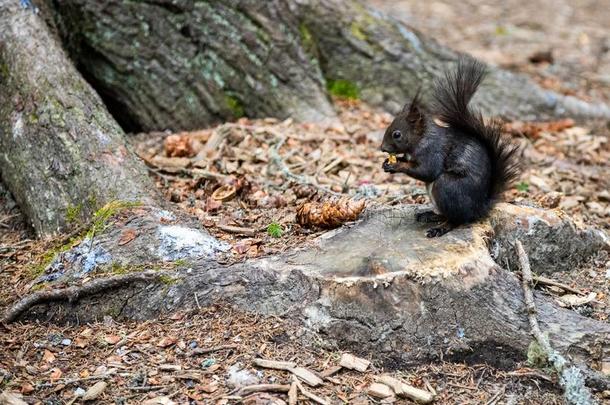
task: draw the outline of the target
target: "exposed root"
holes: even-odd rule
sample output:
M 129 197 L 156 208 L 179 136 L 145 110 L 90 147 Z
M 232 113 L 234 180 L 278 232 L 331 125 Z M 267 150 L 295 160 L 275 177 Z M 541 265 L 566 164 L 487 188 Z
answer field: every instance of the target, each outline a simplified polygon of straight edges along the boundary
M 113 288 L 119 287 L 134 282 L 159 280 L 167 272 L 155 271 L 145 271 L 147 272 L 135 273 L 94 280 L 83 285 L 47 291 L 40 291 L 27 296 L 8 309 L 0 321 L 0 323 L 8 324 L 14 321 L 25 312 L 37 305 L 48 302 L 63 301 L 73 302 L 83 297 L 88 296 Z
M 537 311 L 535 306 L 532 288 L 533 286 L 533 278 L 528 257 L 520 241 L 516 240 L 516 246 L 519 260 L 522 272 L 522 284 L 524 292 L 524 299 L 527 311 L 531 332 L 550 362 L 561 377 L 559 382 L 564 392 L 564 396 L 567 403 L 577 405 L 584 405 L 596 403 L 589 390 L 585 385 L 585 379 L 581 370 L 574 366 L 570 366 L 567 360 L 559 353 L 553 349 L 547 336 L 543 334 L 539 326 L 537 318 Z

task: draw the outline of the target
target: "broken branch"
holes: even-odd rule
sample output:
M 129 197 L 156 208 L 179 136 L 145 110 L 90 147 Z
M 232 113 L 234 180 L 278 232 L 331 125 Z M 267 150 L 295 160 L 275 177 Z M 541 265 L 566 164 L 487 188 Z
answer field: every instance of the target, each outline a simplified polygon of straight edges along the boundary
M 528 257 L 521 242 L 517 239 L 516 246 L 519 260 L 522 272 L 522 284 L 524 292 L 524 298 L 528 316 L 531 332 L 550 362 L 554 367 L 561 377 L 559 382 L 564 391 L 564 396 L 567 403 L 575 404 L 594 403 L 590 392 L 586 386 L 582 371 L 578 368 L 574 366 L 568 366 L 568 362 L 563 356 L 553 349 L 547 336 L 542 333 L 536 316 L 537 312 L 532 291 L 533 285 L 533 278 Z

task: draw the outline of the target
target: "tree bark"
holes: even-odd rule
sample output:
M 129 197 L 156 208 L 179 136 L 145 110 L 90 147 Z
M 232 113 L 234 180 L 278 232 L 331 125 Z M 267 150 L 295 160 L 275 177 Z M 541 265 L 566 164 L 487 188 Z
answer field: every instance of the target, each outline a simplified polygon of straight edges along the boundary
M 85 76 L 104 97 L 123 126 L 132 129 L 192 129 L 244 115 L 252 117 L 277 116 L 309 120 L 333 116 L 326 89 L 332 93 L 356 95 L 366 101 L 395 113 L 421 86 L 425 100 L 429 97 L 432 83 L 457 58 L 457 54 L 407 26 L 354 0 L 273 0 L 189 1 L 149 0 L 134 2 L 111 0 L 96 2 L 84 0 L 54 0 L 53 6 L 65 43 Z M 610 117 L 610 109 L 604 105 L 594 105 L 542 89 L 526 77 L 492 68 L 491 74 L 473 101 L 487 113 L 517 119 L 543 119 L 560 116 L 585 117 Z
M 100 98 L 69 61 L 56 38 L 52 36 L 42 20 L 29 9 L 21 9 L 18 1 L 0 0 L 0 172 L 3 180 L 38 234 L 50 234 L 65 229 L 72 224 L 89 219 L 95 210 L 112 200 L 136 201 L 146 204 L 152 203 L 156 196 L 152 183 L 146 175 L 144 167 L 125 146 L 122 130 L 107 110 Z

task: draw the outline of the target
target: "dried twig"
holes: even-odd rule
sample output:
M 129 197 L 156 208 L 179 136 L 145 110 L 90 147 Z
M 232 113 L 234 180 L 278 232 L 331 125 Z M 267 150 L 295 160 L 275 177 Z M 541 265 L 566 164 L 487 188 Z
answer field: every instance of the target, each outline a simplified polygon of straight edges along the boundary
M 242 234 L 248 236 L 255 236 L 257 232 L 257 230 L 250 228 L 241 227 L 225 225 L 219 225 L 216 225 L 217 228 L 226 232 L 236 234 Z
M 533 285 L 533 278 L 528 257 L 521 242 L 517 239 L 516 246 L 519 260 L 522 271 L 522 285 L 524 292 L 524 298 L 528 316 L 531 332 L 541 348 L 546 355 L 549 361 L 560 375 L 560 384 L 564 391 L 564 396 L 567 403 L 574 404 L 591 404 L 595 403 L 590 392 L 586 386 L 582 371 L 574 366 L 569 366 L 567 360 L 559 353 L 553 349 L 547 336 L 543 334 L 539 326 L 537 318 L 537 312 L 532 291 Z
M 294 382 L 297 386 L 303 395 L 313 401 L 321 405 L 328 405 L 328 401 L 320 397 L 319 397 L 312 393 L 306 390 L 298 379 L 294 374 L 292 377 Z
M 235 349 L 239 346 L 235 345 L 223 345 L 219 346 L 215 346 L 217 347 L 202 349 L 204 348 L 196 348 L 190 351 L 191 356 L 192 355 L 201 355 L 223 350 L 230 350 Z
M 330 194 L 336 196 L 341 196 L 342 194 L 321 186 L 315 182 L 308 179 L 304 176 L 299 175 L 292 173 L 283 160 L 279 154 L 279 150 L 284 143 L 287 137 L 280 137 L 279 141 L 274 145 L 269 148 L 270 162 L 276 165 L 280 170 L 285 177 L 294 181 L 300 184 L 311 186 L 317 189 L 322 192 Z
M 68 379 L 60 379 L 56 381 L 48 383 L 39 384 L 38 388 L 45 388 L 52 387 L 58 385 L 69 385 L 86 381 L 93 380 L 102 380 L 113 376 L 109 374 L 100 374 L 102 375 L 97 375 L 80 378 Z
M 537 283 L 542 284 L 558 287 L 566 291 L 567 291 L 580 295 L 587 295 L 583 291 L 569 286 L 546 277 L 540 276 L 532 276 L 533 280 Z
M 83 297 L 92 295 L 102 291 L 119 287 L 135 282 L 150 281 L 156 280 L 165 275 L 165 272 L 155 271 L 146 271 L 146 272 L 115 276 L 107 278 L 97 279 L 80 286 L 76 286 L 48 291 L 40 291 L 29 295 L 22 299 L 7 310 L 0 322 L 1 323 L 10 323 L 16 320 L 22 314 L 34 306 L 44 303 L 60 301 L 74 302 Z
M 287 384 L 260 384 L 254 385 L 246 386 L 240 389 L 235 395 L 244 396 L 256 392 L 289 392 L 291 386 Z

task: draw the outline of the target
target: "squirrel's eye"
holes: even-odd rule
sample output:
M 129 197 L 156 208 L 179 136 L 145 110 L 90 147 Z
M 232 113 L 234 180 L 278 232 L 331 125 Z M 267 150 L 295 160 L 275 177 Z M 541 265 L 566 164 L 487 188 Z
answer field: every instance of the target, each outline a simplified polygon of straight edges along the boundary
M 392 135 L 393 139 L 397 139 L 401 138 L 402 134 L 400 130 L 394 130 L 392 133 Z

